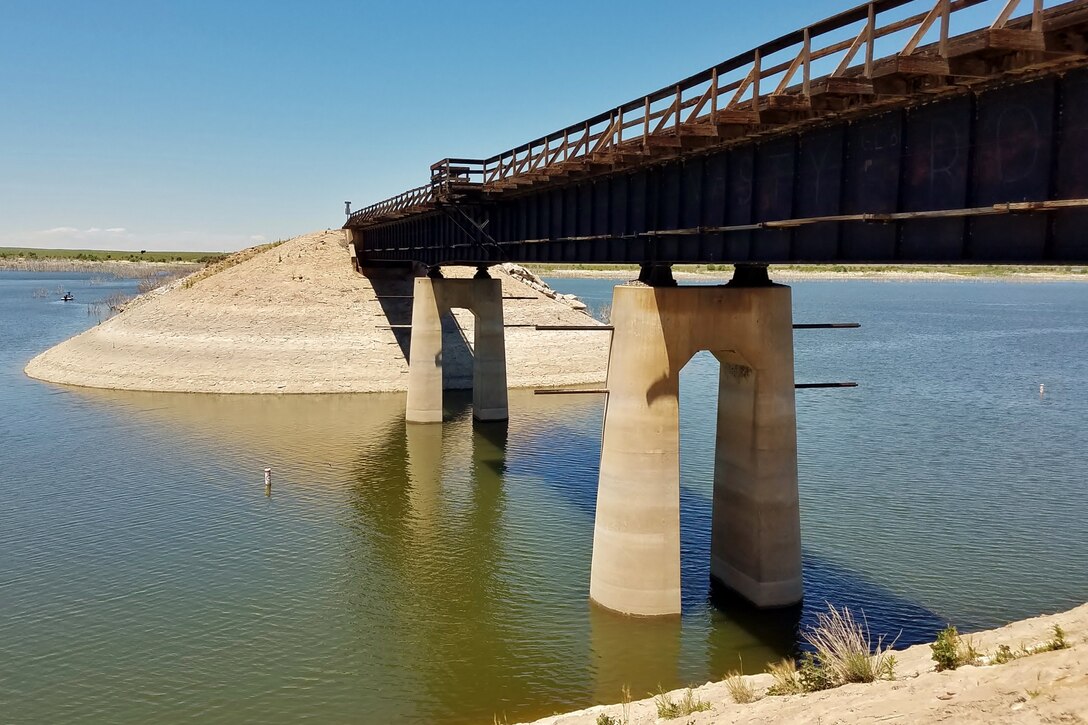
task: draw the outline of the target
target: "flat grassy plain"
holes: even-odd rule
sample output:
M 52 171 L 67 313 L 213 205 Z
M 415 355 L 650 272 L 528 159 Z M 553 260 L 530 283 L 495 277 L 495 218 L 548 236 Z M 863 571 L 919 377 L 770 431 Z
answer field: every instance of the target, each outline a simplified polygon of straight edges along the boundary
M 154 251 L 138 252 L 122 250 L 82 250 L 0 247 L 0 259 L 46 259 L 73 260 L 93 262 L 122 261 L 145 262 L 173 262 L 212 263 L 224 259 L 228 254 L 220 253 L 173 251 Z

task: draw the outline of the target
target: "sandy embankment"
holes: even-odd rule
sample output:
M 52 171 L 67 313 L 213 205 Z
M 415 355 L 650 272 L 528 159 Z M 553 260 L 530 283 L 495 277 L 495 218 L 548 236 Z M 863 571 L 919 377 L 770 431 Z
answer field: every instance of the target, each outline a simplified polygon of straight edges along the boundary
M 339 229 L 304 235 L 253 256 L 242 263 L 153 297 L 33 358 L 24 369 L 29 376 L 52 382 L 83 386 L 147 391 L 246 393 L 392 392 L 406 389 L 412 281 L 407 277 L 370 279 L 354 272 Z M 597 324 L 589 316 L 530 288 L 497 270 L 506 296 L 534 298 L 504 300 L 509 386 L 524 387 L 594 383 L 604 380 L 610 339 L 608 332 L 535 331 L 534 324 L 573 325 Z M 455 310 L 457 323 L 444 328 L 446 387 L 471 387 L 472 314 Z M 475 270 L 447 268 L 450 275 L 470 276 Z
M 930 646 L 922 644 L 896 652 L 896 680 L 845 686 L 812 694 L 767 697 L 763 694 L 773 681 L 769 674 L 746 676 L 761 699 L 749 704 L 735 704 L 722 680 L 694 688 L 694 694 L 713 708 L 671 720 L 658 720 L 653 698 L 630 702 L 628 725 L 651 723 L 675 723 L 682 725 L 738 723 L 821 723 L 828 725 L 839 723 L 949 723 L 979 725 L 998 723 L 1088 723 L 1088 603 L 1066 612 L 1019 621 L 1000 628 L 970 635 L 982 654 L 992 654 L 1003 643 L 1015 651 L 1050 641 L 1055 623 L 1063 628 L 1071 648 L 1025 656 L 1004 664 L 962 667 L 953 671 L 935 672 Z M 602 712 L 624 723 L 621 704 L 596 707 L 537 720 L 533 725 L 594 725 Z M 683 698 L 684 690 L 671 692 L 674 702 Z

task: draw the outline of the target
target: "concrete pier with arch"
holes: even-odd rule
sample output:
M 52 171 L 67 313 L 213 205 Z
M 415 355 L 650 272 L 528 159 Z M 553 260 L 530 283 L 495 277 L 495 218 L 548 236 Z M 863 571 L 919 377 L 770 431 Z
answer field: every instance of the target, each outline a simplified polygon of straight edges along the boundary
M 443 383 L 442 316 L 455 308 L 465 308 L 475 315 L 473 354 L 473 416 L 479 420 L 506 420 L 509 416 L 501 281 L 488 276 L 482 268 L 474 279 L 446 279 L 439 276 L 417 277 L 414 283 L 406 417 L 408 423 L 441 423 L 443 415 Z
M 729 285 L 710 287 L 623 285 L 615 287 L 612 310 L 614 332 L 608 370 L 608 400 L 605 413 L 593 547 L 590 597 L 600 605 L 629 615 L 664 615 L 680 613 L 679 430 L 679 372 L 694 354 L 707 349 L 720 361 L 712 524 L 711 577 L 760 607 L 789 606 L 802 599 L 801 561 L 790 287 L 770 284 L 763 268 L 748 280 L 742 271 Z

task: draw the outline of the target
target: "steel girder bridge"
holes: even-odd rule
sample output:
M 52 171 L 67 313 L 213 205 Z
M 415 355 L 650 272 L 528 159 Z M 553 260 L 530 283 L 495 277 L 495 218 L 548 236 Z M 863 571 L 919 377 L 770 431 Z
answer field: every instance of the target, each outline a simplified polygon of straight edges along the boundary
M 652 263 L 846 263 L 850 262 L 1085 263 L 1088 252 L 1088 69 L 1088 1 L 874 0 L 771 41 L 657 91 L 486 159 L 446 158 L 432 165 L 429 183 L 349 214 L 346 224 L 361 262 L 413 261 L 428 264 L 490 264 L 505 261 Z M 954 33 L 981 18 L 987 24 Z

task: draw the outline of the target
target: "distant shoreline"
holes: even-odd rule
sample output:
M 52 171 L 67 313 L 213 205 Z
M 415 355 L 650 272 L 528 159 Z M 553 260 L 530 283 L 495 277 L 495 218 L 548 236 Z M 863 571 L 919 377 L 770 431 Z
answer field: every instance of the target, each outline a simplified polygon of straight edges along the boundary
M 224 259 L 229 253 L 194 251 L 149 251 L 94 249 L 71 249 L 16 247 L 0 247 L 0 264 L 10 260 L 68 260 L 90 262 L 133 262 L 156 263 L 162 262 L 171 263 L 210 263 Z
M 225 258 L 226 254 L 211 252 L 109 250 L 81 249 L 58 249 L 19 247 L 0 247 L 0 271 L 49 272 L 92 272 L 128 278 L 141 277 L 152 275 L 189 273 Z
M 963 281 L 968 280 L 1026 282 L 1088 282 L 1088 267 L 976 265 L 770 265 L 770 276 L 774 281 L 843 280 L 929 281 Z M 128 277 L 163 271 L 194 271 L 224 255 L 187 252 L 151 252 L 144 254 L 90 250 L 25 250 L 0 247 L 0 271 L 59 272 L 97 271 Z M 638 274 L 638 265 L 558 265 L 542 263 L 525 263 L 525 267 L 542 277 L 596 279 L 636 279 Z M 678 264 L 674 266 L 674 276 L 679 279 L 728 280 L 732 275 L 732 265 L 713 265 Z M 17 252 L 34 252 L 31 256 Z
M 102 260 L 86 260 L 70 258 L 42 258 L 0 257 L 0 271 L 10 271 L 47 273 L 54 272 L 90 272 L 127 278 L 134 278 L 152 275 L 193 272 L 205 267 L 204 263 L 193 261 L 132 261 L 124 259 Z

